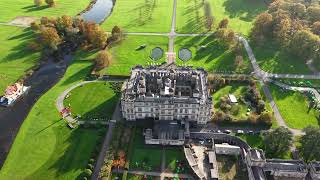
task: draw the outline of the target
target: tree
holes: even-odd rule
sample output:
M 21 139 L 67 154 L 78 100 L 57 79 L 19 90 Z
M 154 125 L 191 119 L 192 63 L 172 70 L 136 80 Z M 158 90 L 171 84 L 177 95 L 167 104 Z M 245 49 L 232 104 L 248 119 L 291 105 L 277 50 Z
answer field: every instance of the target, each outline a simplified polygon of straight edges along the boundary
M 241 55 L 237 55 L 235 59 L 235 65 L 240 68 L 243 67 L 244 63 L 243 58 Z
M 72 17 L 64 15 L 62 17 L 58 17 L 56 21 L 56 27 L 58 31 L 66 32 L 67 30 L 72 28 L 73 26 L 73 21 Z
M 207 1 L 206 0 L 204 4 L 205 18 L 206 22 L 205 26 L 209 32 L 212 28 L 212 26 L 214 21 L 214 17 L 213 17 L 210 3 Z
M 95 48 L 104 48 L 107 40 L 107 35 L 100 27 L 100 26 L 94 23 L 90 22 L 86 22 L 82 28 L 81 26 L 81 30 L 84 36 L 85 40 Z
M 301 30 L 294 34 L 288 46 L 288 51 L 302 59 L 307 60 L 316 56 L 316 53 L 320 47 L 320 37 L 307 30 Z
M 285 11 L 281 10 L 279 10 L 273 14 L 273 37 L 279 44 L 284 46 L 285 45 L 288 43 L 289 36 L 291 31 L 291 20 L 289 16 Z
M 291 17 L 295 18 L 299 17 L 297 18 L 303 18 L 306 14 L 306 6 L 304 4 L 300 3 L 292 3 L 289 10 Z
M 55 1 L 53 0 L 45 0 L 46 4 L 50 7 L 54 7 L 55 5 Z
M 284 127 L 279 127 L 270 132 L 265 135 L 264 140 L 266 147 L 266 155 L 269 157 L 279 157 L 279 158 L 285 155 L 289 150 L 292 143 L 293 134 L 286 128 Z
M 119 28 L 121 27 L 115 26 L 112 28 L 111 36 L 112 35 L 111 37 L 112 41 L 117 41 L 122 38 L 122 30 Z
M 250 37 L 254 42 L 258 44 L 262 44 L 266 38 L 270 36 L 270 32 L 272 32 L 272 25 L 273 19 L 271 14 L 265 13 L 261 13 L 256 19 L 254 23 L 254 25 L 250 34 Z
M 316 6 L 311 6 L 307 8 L 307 13 L 310 21 L 314 22 L 319 21 L 320 21 L 320 6 L 318 5 Z
M 228 18 L 225 18 L 221 20 L 218 27 L 219 29 L 223 28 L 227 28 L 229 23 L 229 22 Z
M 34 22 L 33 21 L 30 25 L 30 27 L 32 30 L 36 32 L 36 31 L 40 30 L 40 25 L 38 23 Z
M 256 107 L 256 110 L 259 115 L 260 114 L 265 110 L 265 102 L 264 101 L 260 99 L 260 101 L 259 99 Z
M 312 26 L 312 32 L 315 34 L 320 36 L 320 21 L 315 22 Z
M 95 59 L 95 66 L 94 71 L 97 72 L 103 69 L 111 64 L 112 58 L 111 54 L 107 51 L 105 50 L 101 50 L 103 51 L 100 51 L 97 55 Z
M 39 7 L 43 4 L 43 0 L 34 0 L 34 4 L 38 7 Z
M 262 112 L 258 118 L 258 121 L 263 124 L 270 125 L 272 125 L 272 114 L 269 112 Z
M 59 46 L 62 42 L 62 40 L 59 36 L 58 33 L 55 28 L 49 27 L 43 27 L 45 28 L 41 28 L 40 33 L 40 44 L 42 48 L 56 50 L 58 49 L 58 44 Z
M 301 144 L 300 149 L 299 147 L 300 154 L 306 162 L 309 162 L 313 160 L 319 161 L 320 159 L 320 129 L 315 127 L 308 127 L 304 129 L 305 135 L 303 135 L 299 141 Z

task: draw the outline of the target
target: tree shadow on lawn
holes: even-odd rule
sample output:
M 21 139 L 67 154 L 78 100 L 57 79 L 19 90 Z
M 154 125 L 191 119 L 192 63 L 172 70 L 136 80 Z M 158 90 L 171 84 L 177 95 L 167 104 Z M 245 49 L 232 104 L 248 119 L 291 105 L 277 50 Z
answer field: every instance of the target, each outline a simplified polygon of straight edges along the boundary
M 238 17 L 242 20 L 247 22 L 251 22 L 256 16 L 267 9 L 268 4 L 263 3 L 263 2 L 252 0 L 226 0 L 223 4 L 224 7 L 229 16 L 229 18 L 233 18 Z
M 22 9 L 26 10 L 23 12 L 29 12 L 38 11 L 49 8 L 49 5 L 38 6 L 34 5 L 28 5 L 30 6 L 26 6 L 22 8 Z
M 200 15 L 199 10 L 203 7 L 202 3 L 198 3 L 196 2 L 198 1 L 194 0 L 195 4 L 187 7 L 184 11 L 183 10 L 182 16 L 187 17 L 188 21 L 180 28 L 182 29 L 177 29 L 177 31 L 182 32 L 195 33 L 201 31 L 206 32 L 208 31 L 204 31 L 205 17 Z M 190 5 L 190 1 L 186 3 Z
M 89 73 L 90 75 L 90 73 L 92 69 L 92 65 L 89 66 L 84 68 L 83 68 L 79 71 L 78 71 L 71 76 L 62 83 L 62 86 L 66 85 L 71 84 L 79 80 L 83 80 Z M 82 61 L 77 61 L 73 62 L 74 64 L 79 63 L 84 63 L 93 62 L 89 60 L 80 60 Z
M 271 42 L 266 42 L 261 46 L 257 46 L 253 44 L 252 45 L 253 49 L 253 53 L 254 53 L 258 63 L 265 71 L 277 73 L 289 73 L 300 74 L 298 73 L 305 74 L 311 74 L 311 72 L 308 68 L 304 61 L 304 60 L 298 58 L 292 55 L 290 55 L 290 52 L 287 52 L 279 47 L 280 46 L 275 43 Z
M 133 18 L 126 26 L 123 27 L 126 28 L 135 27 L 144 25 L 150 22 L 152 22 L 152 16 L 155 9 L 157 7 L 156 0 L 153 0 L 149 1 L 145 1 L 145 3 L 140 3 L 142 4 L 137 5 L 137 7 L 127 12 L 129 13 L 133 12 L 138 15 L 137 18 Z
M 113 113 L 119 100 L 119 98 L 120 96 L 115 94 L 110 98 L 101 104 L 82 115 L 82 118 L 86 118 L 83 120 L 89 120 L 95 118 L 105 118 L 109 120 L 113 119 L 112 118 Z
M 34 36 L 34 33 L 30 31 L 27 31 L 23 33 L 15 36 L 10 37 L 8 40 L 9 41 L 21 39 L 21 42 L 9 50 L 10 53 L 6 56 L 4 57 L 2 62 L 6 62 L 18 60 L 25 57 L 29 56 L 29 55 L 37 53 L 38 52 L 32 51 L 27 49 L 27 46 L 30 41 Z M 29 58 L 28 61 L 30 60 Z
M 55 143 L 55 149 L 51 152 L 53 152 L 46 162 L 36 171 L 26 179 L 41 179 L 50 177 L 56 179 L 58 179 L 65 175 L 65 173 L 72 172 L 85 169 L 92 153 L 95 149 L 98 141 L 101 136 L 96 129 L 83 129 L 79 128 L 71 130 L 66 124 L 65 122 L 60 122 L 50 127 L 54 133 L 55 137 L 53 143 Z M 42 136 L 40 133 L 38 136 Z

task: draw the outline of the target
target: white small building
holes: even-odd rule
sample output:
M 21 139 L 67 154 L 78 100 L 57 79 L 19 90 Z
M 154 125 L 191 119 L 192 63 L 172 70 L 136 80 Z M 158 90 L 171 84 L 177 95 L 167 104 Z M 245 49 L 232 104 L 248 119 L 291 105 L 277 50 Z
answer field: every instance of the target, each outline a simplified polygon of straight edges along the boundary
M 228 97 L 231 103 L 238 103 L 237 99 L 233 94 L 229 94 Z

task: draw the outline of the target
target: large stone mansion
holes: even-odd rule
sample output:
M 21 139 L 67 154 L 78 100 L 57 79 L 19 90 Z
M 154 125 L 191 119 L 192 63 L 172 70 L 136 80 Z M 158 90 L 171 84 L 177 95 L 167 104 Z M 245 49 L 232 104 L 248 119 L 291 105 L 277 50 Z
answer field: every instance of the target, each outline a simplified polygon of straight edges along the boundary
M 145 68 L 138 66 L 132 68 L 131 75 L 129 79 L 124 85 L 121 101 L 122 109 L 122 114 L 125 119 L 129 121 L 134 121 L 140 119 L 149 119 L 171 121 L 186 121 L 193 122 L 197 124 L 206 124 L 210 119 L 212 111 L 212 98 L 207 87 L 207 72 L 200 68 L 194 69 L 187 67 L 182 67 L 171 64 L 164 64 L 160 66 L 152 66 Z

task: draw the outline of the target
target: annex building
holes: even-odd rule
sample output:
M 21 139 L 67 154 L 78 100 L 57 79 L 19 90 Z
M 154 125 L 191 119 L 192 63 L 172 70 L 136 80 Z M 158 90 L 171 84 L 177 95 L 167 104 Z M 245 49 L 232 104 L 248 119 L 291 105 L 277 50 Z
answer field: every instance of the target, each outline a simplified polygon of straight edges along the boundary
M 171 64 L 164 64 L 160 66 L 152 66 L 145 68 L 138 66 L 132 68 L 131 76 L 124 85 L 121 101 L 123 119 L 124 118 L 129 121 L 134 121 L 140 119 L 146 119 L 150 118 L 155 120 L 174 121 L 188 121 L 191 123 L 202 124 L 206 124 L 210 119 L 212 111 L 212 98 L 207 87 L 207 72 L 202 69 L 193 69 L 189 67 L 182 67 Z

